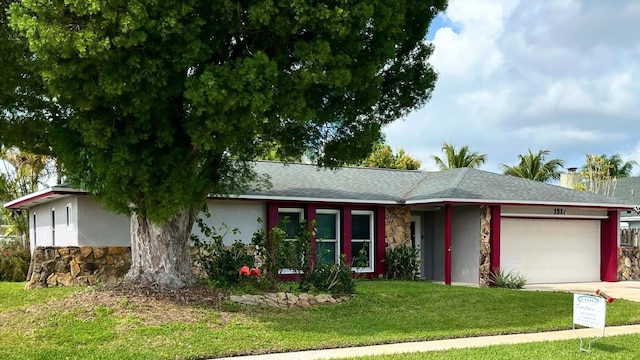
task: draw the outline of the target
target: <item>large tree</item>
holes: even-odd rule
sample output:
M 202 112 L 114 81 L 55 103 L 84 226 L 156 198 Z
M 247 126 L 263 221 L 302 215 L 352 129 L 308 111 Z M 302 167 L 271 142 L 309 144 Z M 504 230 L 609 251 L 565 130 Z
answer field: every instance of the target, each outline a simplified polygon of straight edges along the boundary
M 444 142 L 442 148 L 444 159 L 437 156 L 431 156 L 439 170 L 446 170 L 456 168 L 462 168 L 466 167 L 471 168 L 478 168 L 485 163 L 487 155 L 485 154 L 480 154 L 474 151 L 471 151 L 467 145 L 462 146 L 458 151 L 453 144 Z
M 550 152 L 549 150 L 540 150 L 534 154 L 529 148 L 528 154 L 518 155 L 519 159 L 519 163 L 514 166 L 500 164 L 503 169 L 504 174 L 542 182 L 546 182 L 560 179 L 560 169 L 563 168 L 564 161 L 560 159 L 551 159 L 547 161 L 546 158 Z
M 276 145 L 280 156 L 298 157 L 307 152 L 318 165 L 331 167 L 362 160 L 381 136 L 381 127 L 425 104 L 434 89 L 436 74 L 427 61 L 434 48 L 424 39 L 431 20 L 446 7 L 446 0 L 320 2 L 294 1 L 172 1 L 25 0 L 13 2 L 9 9 L 9 29 L 3 21 L 1 35 L 26 50 L 18 68 L 2 77 L 13 78 L 22 73 L 32 75 L 45 91 L 39 99 L 57 110 L 44 112 L 46 133 L 14 131 L 0 139 L 2 143 L 37 142 L 40 149 L 52 149 L 69 183 L 87 190 L 113 211 L 131 214 L 133 266 L 125 278 L 133 283 L 167 289 L 185 287 L 193 281 L 189 262 L 188 239 L 193 222 L 207 195 L 238 192 L 252 179 L 251 160 Z M 17 127 L 15 119 L 0 125 L 7 129 Z

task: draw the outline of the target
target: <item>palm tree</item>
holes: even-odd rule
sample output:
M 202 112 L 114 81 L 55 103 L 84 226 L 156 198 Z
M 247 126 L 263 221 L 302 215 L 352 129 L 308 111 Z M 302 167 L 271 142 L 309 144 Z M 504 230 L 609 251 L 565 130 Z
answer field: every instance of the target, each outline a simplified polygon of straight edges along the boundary
M 623 162 L 622 158 L 620 154 L 616 154 L 608 157 L 604 154 L 600 156 L 604 161 L 609 166 L 608 171 L 609 176 L 613 178 L 622 178 L 631 176 L 632 171 L 634 167 L 638 165 L 637 161 L 632 160 Z
M 559 159 L 553 159 L 546 161 L 546 157 L 550 152 L 547 150 L 539 150 L 535 155 L 530 149 L 527 155 L 518 155 L 520 161 L 518 165 L 514 166 L 510 166 L 503 164 L 499 164 L 503 169 L 504 174 L 542 182 L 546 182 L 560 179 L 560 168 L 563 168 L 564 161 Z
M 471 152 L 467 145 L 461 147 L 457 152 L 455 146 L 445 142 L 442 147 L 442 150 L 445 156 L 444 159 L 437 156 L 432 156 L 432 158 L 441 171 L 456 168 L 462 168 L 466 167 L 471 168 L 478 168 L 484 164 L 486 160 L 486 154 L 480 154 L 477 152 Z

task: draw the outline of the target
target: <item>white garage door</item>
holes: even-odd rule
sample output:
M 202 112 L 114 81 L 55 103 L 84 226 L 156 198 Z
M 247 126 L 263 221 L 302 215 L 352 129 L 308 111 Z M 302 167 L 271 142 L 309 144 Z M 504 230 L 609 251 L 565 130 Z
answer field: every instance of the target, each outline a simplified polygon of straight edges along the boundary
M 529 284 L 544 283 L 577 282 L 600 281 L 600 220 L 562 220 L 540 219 L 524 219 L 502 218 L 501 223 L 500 267 L 506 271 L 514 270 L 519 272 L 527 278 Z

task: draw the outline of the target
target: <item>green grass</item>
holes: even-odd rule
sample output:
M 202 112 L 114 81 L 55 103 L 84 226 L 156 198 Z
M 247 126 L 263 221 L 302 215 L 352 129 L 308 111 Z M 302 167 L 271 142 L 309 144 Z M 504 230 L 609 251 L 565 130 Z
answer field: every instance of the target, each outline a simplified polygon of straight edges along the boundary
M 15 309 L 34 304 L 40 303 L 65 297 L 82 289 L 83 288 L 64 287 L 60 287 L 27 291 L 24 290 L 25 283 L 5 282 L 0 282 L 0 312 Z
M 518 360 L 523 359 L 560 359 L 564 360 L 579 359 L 595 360 L 600 359 L 640 359 L 640 348 L 638 344 L 640 340 L 640 334 L 632 334 L 602 338 L 593 343 L 590 354 L 579 351 L 579 339 L 562 341 L 532 343 L 512 345 L 503 345 L 474 348 L 459 349 L 435 352 L 400 354 L 394 355 L 368 356 L 353 358 L 345 358 L 340 360 L 421 360 L 436 359 L 440 360 L 467 359 Z
M 227 303 L 221 308 L 190 307 L 161 309 L 161 313 L 192 314 L 187 318 L 152 322 L 143 310 L 125 301 L 109 306 L 59 308 L 46 301 L 74 293 L 77 289 L 46 289 L 34 291 L 21 290 L 23 284 L 0 284 L 0 359 L 181 359 L 215 357 L 246 354 L 437 339 L 567 329 L 571 328 L 573 295 L 565 293 L 520 291 L 494 288 L 477 288 L 439 285 L 427 282 L 358 281 L 355 299 L 343 304 L 302 309 L 277 309 L 240 306 Z M 640 303 L 617 300 L 607 309 L 607 326 L 640 323 Z

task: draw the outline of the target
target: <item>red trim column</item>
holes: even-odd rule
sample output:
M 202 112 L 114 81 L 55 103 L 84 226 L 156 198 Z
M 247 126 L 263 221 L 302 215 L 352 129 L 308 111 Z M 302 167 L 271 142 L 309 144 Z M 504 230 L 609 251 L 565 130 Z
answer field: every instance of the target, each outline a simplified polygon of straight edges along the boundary
M 491 208 L 490 241 L 490 269 L 491 273 L 495 273 L 500 267 L 500 252 L 501 236 L 500 232 L 501 228 L 501 205 L 492 205 Z
M 352 259 L 351 248 L 351 244 L 352 218 L 351 214 L 352 208 L 349 206 L 345 205 L 342 210 L 341 215 L 341 245 L 341 254 L 344 254 L 346 259 L 347 263 L 351 263 Z
M 601 281 L 613 282 L 617 282 L 618 249 L 617 245 L 619 217 L 618 211 L 612 210 L 607 212 L 608 217 L 606 220 L 602 220 L 601 225 Z
M 386 234 L 385 230 L 386 208 L 383 206 L 379 206 L 376 210 L 375 217 L 376 215 L 375 228 L 375 239 L 374 248 L 376 260 L 374 263 L 374 274 L 381 275 L 379 274 L 386 275 L 386 265 L 384 261 L 386 254 Z
M 308 204 L 306 208 L 306 212 L 307 228 L 312 234 L 310 239 L 311 243 L 311 249 L 312 253 L 310 258 L 314 264 L 316 260 L 316 235 L 314 231 L 316 227 L 312 226 L 312 222 L 316 220 L 316 206 L 312 204 Z
M 271 228 L 278 226 L 278 205 L 272 202 L 267 202 L 267 210 L 266 229 L 267 235 Z
M 452 223 L 452 208 L 451 204 L 447 203 L 444 208 L 445 216 L 444 221 L 445 219 L 444 238 L 445 244 L 444 248 L 445 252 L 445 259 L 444 263 L 445 267 L 444 276 L 446 285 L 451 285 L 451 275 L 452 271 L 451 264 L 452 263 L 451 256 L 451 251 L 452 235 L 451 231 Z

